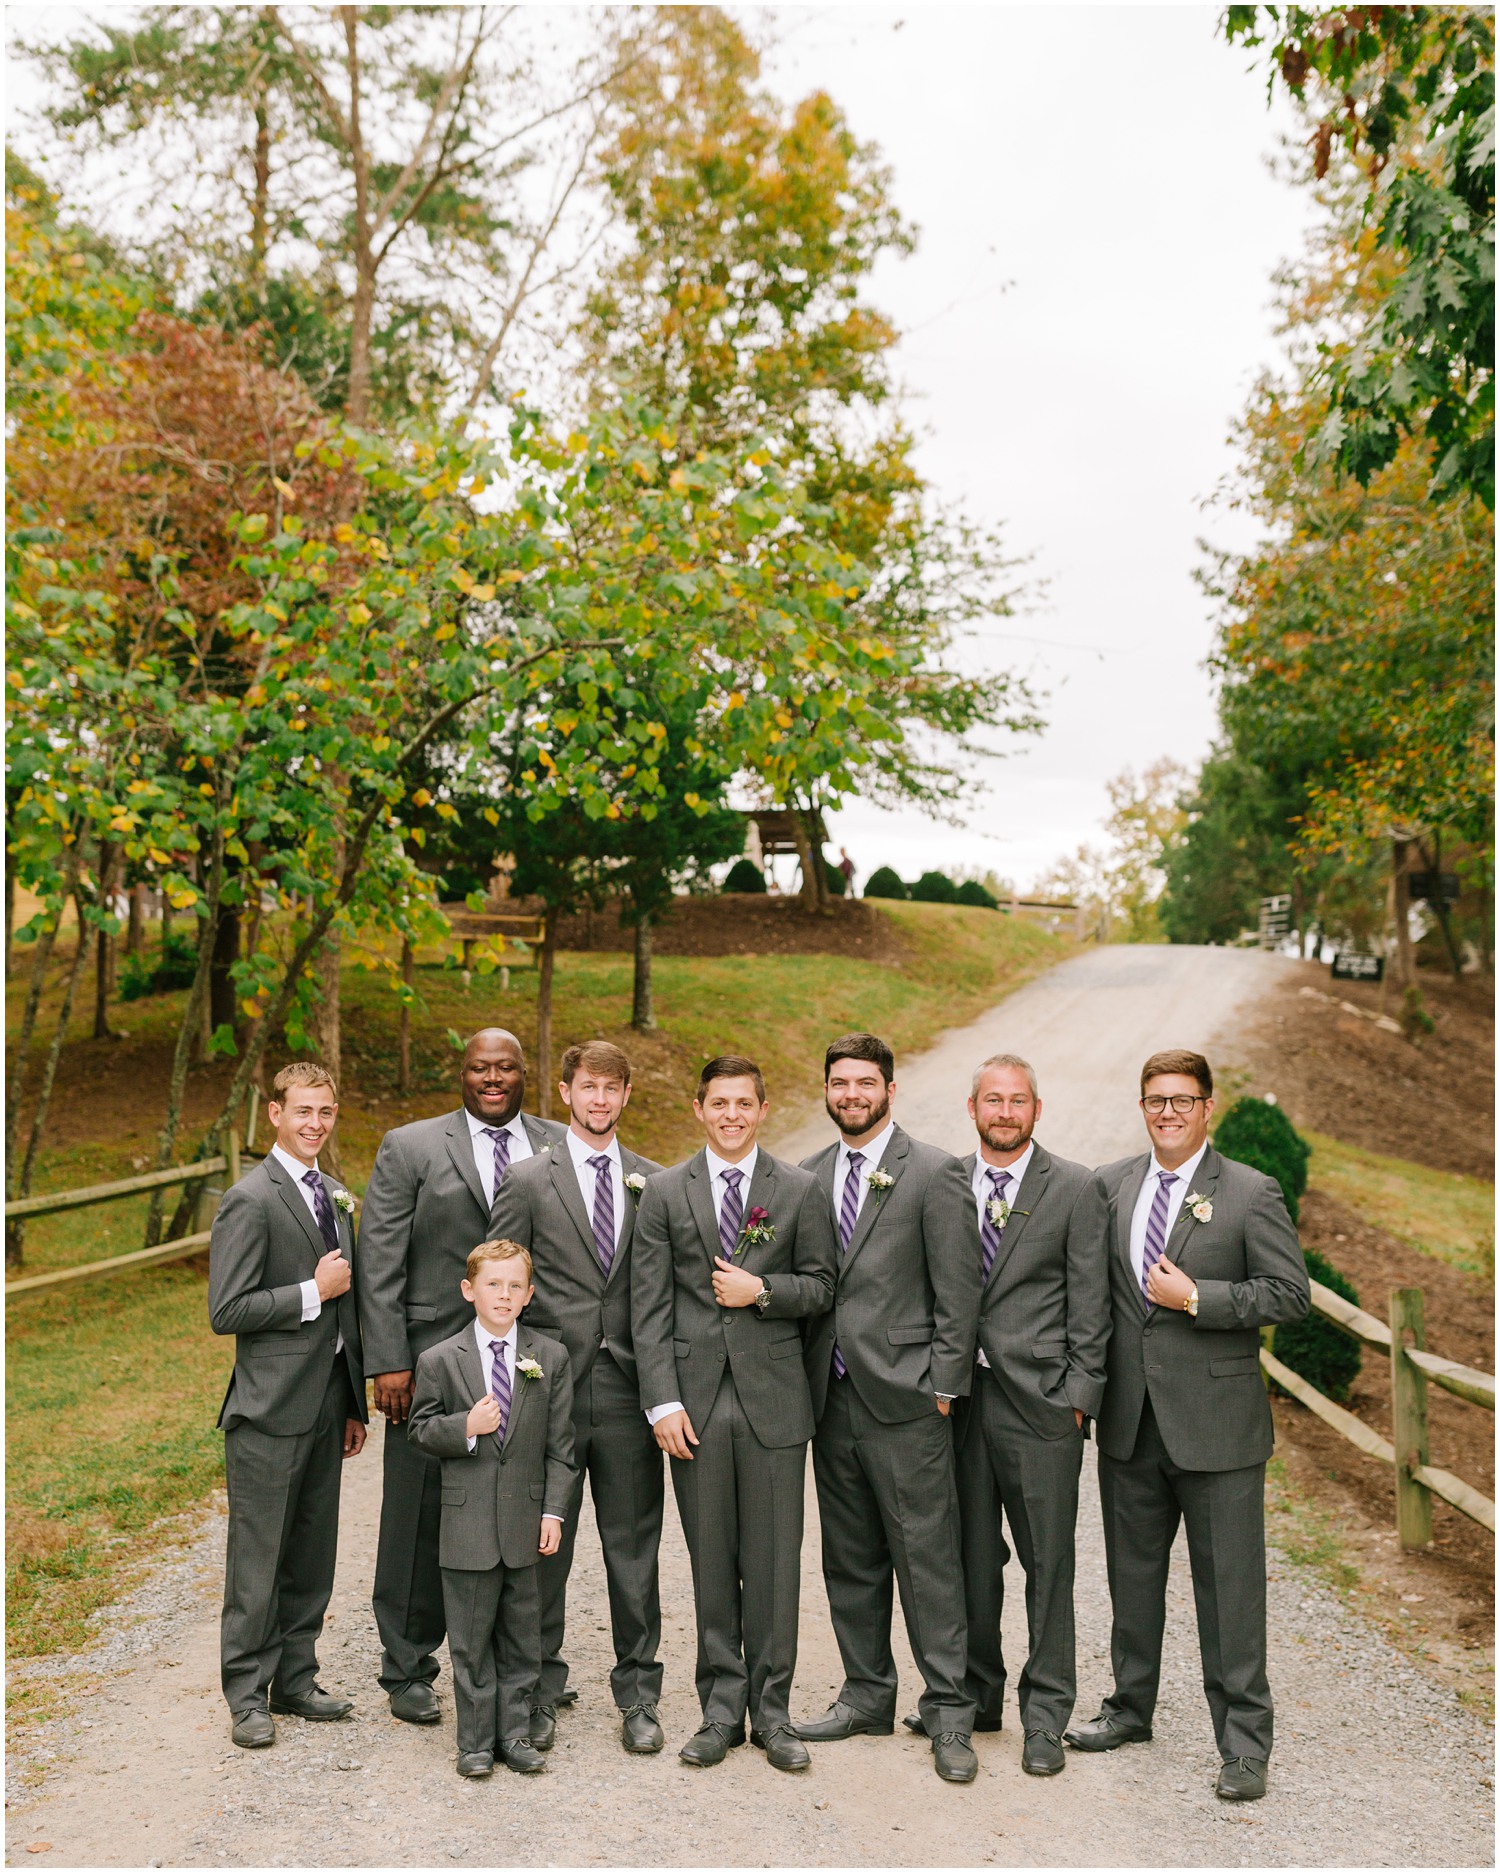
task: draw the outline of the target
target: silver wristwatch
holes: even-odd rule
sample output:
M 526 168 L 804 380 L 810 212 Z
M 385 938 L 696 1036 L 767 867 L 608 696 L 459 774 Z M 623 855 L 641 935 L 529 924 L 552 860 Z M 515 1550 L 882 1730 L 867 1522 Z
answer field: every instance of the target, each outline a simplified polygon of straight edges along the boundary
M 771 1297 L 772 1290 L 768 1282 L 762 1278 L 762 1286 L 755 1298 L 753 1304 L 759 1314 L 763 1317 Z

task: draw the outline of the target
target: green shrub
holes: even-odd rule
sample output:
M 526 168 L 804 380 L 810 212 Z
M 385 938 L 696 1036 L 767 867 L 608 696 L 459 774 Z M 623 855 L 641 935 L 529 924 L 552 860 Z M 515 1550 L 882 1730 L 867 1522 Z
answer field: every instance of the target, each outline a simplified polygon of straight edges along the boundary
M 764 872 L 747 857 L 740 857 L 732 866 L 724 881 L 723 890 L 728 893 L 766 894 L 767 888 Z
M 124 957 L 120 968 L 119 991 L 122 1001 L 132 1001 L 178 989 L 191 988 L 196 972 L 196 944 L 186 937 L 173 934 L 169 939 L 165 956 L 140 952 Z
M 827 890 L 831 896 L 840 897 L 845 896 L 847 889 L 847 882 L 841 870 L 831 862 L 825 859 L 824 865 Z
M 1302 1320 L 1277 1326 L 1271 1347 L 1275 1356 L 1326 1395 L 1341 1403 L 1347 1402 L 1354 1381 L 1361 1368 L 1361 1346 L 1314 1311 Z M 1351 1282 L 1315 1249 L 1303 1248 L 1304 1259 L 1310 1279 L 1319 1282 L 1353 1304 L 1359 1305 L 1359 1295 Z
M 979 880 L 969 879 L 960 883 L 957 888 L 955 901 L 961 904 L 994 910 L 998 908 L 998 900 Z
M 1258 1097 L 1246 1096 L 1235 1101 L 1224 1114 L 1214 1133 L 1214 1144 L 1225 1157 L 1250 1165 L 1275 1179 L 1280 1186 L 1294 1224 L 1298 1218 L 1300 1199 L 1306 1188 L 1310 1146 L 1300 1137 L 1280 1106 Z
M 878 899 L 907 899 L 910 895 L 907 886 L 894 869 L 888 866 L 881 866 L 871 874 L 864 888 L 863 897 Z
M 959 901 L 957 887 L 947 875 L 937 871 L 927 871 L 910 887 L 910 897 L 916 901 L 934 903 L 954 903 Z

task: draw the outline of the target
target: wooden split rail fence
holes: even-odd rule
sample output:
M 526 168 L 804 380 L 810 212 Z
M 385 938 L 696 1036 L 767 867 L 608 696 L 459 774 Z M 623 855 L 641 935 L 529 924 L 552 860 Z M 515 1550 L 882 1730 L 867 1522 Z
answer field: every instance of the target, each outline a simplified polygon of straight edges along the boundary
M 1435 1496 L 1495 1533 L 1495 1504 L 1462 1479 L 1428 1463 L 1427 1385 L 1434 1384 L 1467 1402 L 1495 1411 L 1495 1377 L 1426 1351 L 1422 1291 L 1418 1288 L 1395 1289 L 1391 1292 L 1389 1325 L 1316 1282 L 1311 1283 L 1313 1310 L 1345 1334 L 1385 1355 L 1391 1361 L 1393 1442 L 1385 1439 L 1354 1415 L 1336 1404 L 1277 1358 L 1269 1348 L 1274 1329 L 1264 1329 L 1261 1362 L 1264 1373 L 1357 1448 L 1394 1468 L 1397 1530 L 1402 1548 L 1424 1548 L 1432 1539 L 1431 1496 Z
M 28 1218 L 114 1201 L 176 1185 L 199 1184 L 200 1203 L 213 1177 L 226 1176 L 226 1188 L 239 1180 L 242 1156 L 252 1156 L 259 1090 L 253 1087 L 243 1154 L 238 1131 L 230 1129 L 224 1154 L 104 1184 L 19 1199 L 5 1204 L 5 1219 Z M 151 1247 L 90 1263 L 20 1278 L 5 1284 L 6 1301 L 52 1291 L 79 1281 L 91 1281 L 188 1258 L 203 1251 L 210 1242 L 211 1230 L 201 1230 Z

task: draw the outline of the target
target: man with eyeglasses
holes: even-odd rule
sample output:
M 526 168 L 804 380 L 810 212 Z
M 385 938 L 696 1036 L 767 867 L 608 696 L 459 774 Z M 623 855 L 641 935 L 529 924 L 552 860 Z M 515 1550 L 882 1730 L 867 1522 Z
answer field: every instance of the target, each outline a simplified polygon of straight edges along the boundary
M 1300 1245 L 1278 1184 L 1266 1175 L 1222 1156 L 1207 1142 L 1213 1083 L 1207 1059 L 1192 1051 L 1155 1053 L 1142 1068 L 1140 1103 L 1153 1149 L 1099 1171 L 1112 1214 L 1111 1290 L 1113 1321 L 1098 1429 L 1100 1490 L 1113 1617 L 1113 1688 L 1098 1717 L 1066 1733 L 1072 1747 L 1097 1752 L 1150 1739 L 1160 1673 L 1170 1552 L 1180 1522 L 1186 1524 L 1204 1684 L 1223 1763 L 1215 1792 L 1228 1801 L 1264 1796 L 1273 1725 L 1265 1658 L 1264 1471 L 1273 1443 L 1272 1417 L 1259 1370 L 1259 1329 L 1305 1317 L 1311 1297 Z

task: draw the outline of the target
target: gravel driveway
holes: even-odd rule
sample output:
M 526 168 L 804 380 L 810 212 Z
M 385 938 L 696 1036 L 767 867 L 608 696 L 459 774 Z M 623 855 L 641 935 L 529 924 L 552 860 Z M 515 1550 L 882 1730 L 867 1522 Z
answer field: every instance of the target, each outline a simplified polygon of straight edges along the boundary
M 596 1540 L 586 1511 L 574 1581 L 569 1650 L 582 1699 L 563 1719 L 547 1776 L 464 1783 L 453 1774 L 451 1715 L 434 1731 L 392 1721 L 375 1684 L 379 1649 L 369 1605 L 380 1481 L 378 1426 L 367 1451 L 346 1470 L 340 1574 L 322 1650 L 324 1684 L 355 1695 L 357 1717 L 336 1727 L 282 1720 L 274 1750 L 234 1751 L 217 1685 L 217 1606 L 224 1524 L 220 1507 L 206 1515 L 201 1534 L 101 1626 L 98 1647 L 85 1658 L 24 1664 L 26 1673 L 89 1674 L 100 1687 L 9 1750 L 7 1861 L 38 1865 L 950 1865 L 1494 1865 L 1492 1732 L 1282 1555 L 1272 1553 L 1270 1674 L 1279 1721 L 1270 1797 L 1246 1808 L 1219 1803 L 1211 1792 L 1217 1761 L 1199 1681 L 1190 1585 L 1180 1542 L 1169 1590 L 1168 1644 L 1154 1744 L 1097 1757 L 1074 1756 L 1056 1781 L 1022 1776 L 1015 1730 L 975 1738 L 982 1772 L 967 1789 L 937 1782 L 926 1745 L 904 1734 L 820 1747 L 806 1775 L 778 1775 L 749 1747 L 708 1773 L 680 1767 L 674 1749 L 695 1726 L 689 1569 L 674 1510 L 669 1509 L 663 1556 L 666 1754 L 638 1760 L 619 1750 L 607 1688 L 608 1640 Z M 897 1075 L 902 1119 L 918 1134 L 966 1149 L 963 1097 L 972 1065 L 986 1052 L 1014 1048 L 1038 1065 L 1046 1111 L 1040 1133 L 1056 1151 L 1097 1160 L 1135 1147 L 1134 1071 L 1152 1046 L 1223 1042 L 1277 962 L 1240 951 L 1106 948 L 1061 966 Z M 1081 1711 L 1091 1715 L 1108 1683 L 1108 1604 L 1091 1447 L 1085 1463 L 1077 1590 Z M 816 1714 L 832 1697 L 840 1676 L 823 1593 L 810 1474 L 802 1642 L 794 1710 Z M 1019 1663 L 1025 1624 L 1018 1583 L 1006 1610 L 1007 1653 Z M 896 1648 L 910 1709 L 918 1689 L 903 1638 Z M 810 1149 L 829 1134 L 816 1126 L 786 1147 Z

